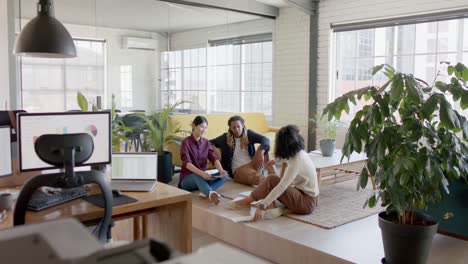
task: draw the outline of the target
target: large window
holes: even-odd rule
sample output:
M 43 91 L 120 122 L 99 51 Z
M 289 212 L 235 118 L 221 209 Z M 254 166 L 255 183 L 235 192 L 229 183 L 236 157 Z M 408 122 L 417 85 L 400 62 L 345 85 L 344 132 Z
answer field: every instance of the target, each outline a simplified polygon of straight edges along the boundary
M 263 112 L 271 120 L 272 106 L 272 50 L 271 33 L 266 41 L 263 35 L 261 42 L 257 36 L 256 42 L 249 42 L 244 39 L 226 40 L 211 42 L 209 48 L 202 48 L 178 51 L 163 52 L 161 57 L 162 101 L 163 105 L 183 99 L 192 102 L 180 106 L 184 110 L 203 113 L 242 112 Z
M 372 84 L 377 85 L 382 84 L 385 80 L 384 76 L 380 75 L 372 77 L 370 69 L 375 65 L 386 63 L 391 65 L 399 71 L 406 73 L 411 73 L 431 84 L 438 80 L 447 80 L 445 65 L 439 63 L 445 61 L 453 63 L 462 62 L 468 65 L 468 19 L 454 19 L 443 21 L 433 22 L 350 31 L 338 32 L 334 34 L 335 40 L 335 78 L 332 93 L 335 98 L 349 91 Z M 344 120 L 352 118 L 361 105 L 359 104 L 353 108 L 349 115 L 343 117 Z M 460 106 L 454 105 L 458 110 Z
M 134 107 L 133 106 L 133 90 L 132 79 L 133 81 L 132 72 L 132 65 L 121 65 L 120 68 L 120 79 L 121 103 L 121 107 L 126 108 Z
M 89 100 L 94 100 L 98 96 L 104 96 L 105 62 L 105 42 L 101 41 L 85 40 L 74 40 L 78 56 L 70 59 L 54 59 L 23 57 L 21 60 L 22 94 L 22 108 L 29 112 L 43 112 L 62 111 L 79 109 L 76 96 L 79 89 Z

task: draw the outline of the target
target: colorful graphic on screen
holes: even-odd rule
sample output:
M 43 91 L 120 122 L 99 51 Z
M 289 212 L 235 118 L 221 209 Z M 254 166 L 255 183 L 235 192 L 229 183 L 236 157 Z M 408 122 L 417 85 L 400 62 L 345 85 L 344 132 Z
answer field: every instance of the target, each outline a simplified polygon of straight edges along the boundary
M 56 134 L 68 134 L 68 127 L 62 127 L 64 128 L 59 129 L 61 128 L 56 128 Z
M 98 130 L 97 132 L 97 128 L 96 126 L 91 124 L 91 125 L 86 126 L 85 132 L 95 137 L 97 136 Z
M 84 132 L 94 137 L 96 137 L 98 132 L 97 128 L 95 125 L 91 124 L 92 125 L 87 125 Z M 68 127 L 65 127 L 61 128 L 56 128 L 55 130 L 56 134 L 68 134 Z M 35 143 L 38 137 L 39 136 L 33 136 L 33 143 Z

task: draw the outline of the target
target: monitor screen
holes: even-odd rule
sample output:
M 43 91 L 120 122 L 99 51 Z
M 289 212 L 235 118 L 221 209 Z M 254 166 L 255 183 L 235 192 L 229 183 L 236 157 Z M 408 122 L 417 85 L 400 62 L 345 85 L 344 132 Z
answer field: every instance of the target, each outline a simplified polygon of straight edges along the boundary
M 157 161 L 158 157 L 156 152 L 153 153 L 114 153 L 112 156 L 112 173 L 111 175 L 113 180 L 119 179 L 132 180 L 140 179 L 143 180 L 157 180 Z
M 63 112 L 59 113 L 26 113 L 18 115 L 18 129 L 19 145 L 20 171 L 26 171 L 55 168 L 54 166 L 46 163 L 37 156 L 34 146 L 35 140 L 40 136 L 44 134 L 88 133 L 93 138 L 94 146 L 94 150 L 90 159 L 80 166 L 99 164 L 109 164 L 111 160 L 111 143 L 110 112 Z
M 2 153 L 0 156 L 0 177 L 5 176 L 9 176 L 13 173 L 12 172 L 11 147 L 10 136 L 11 131 L 10 126 L 0 126 L 0 152 Z

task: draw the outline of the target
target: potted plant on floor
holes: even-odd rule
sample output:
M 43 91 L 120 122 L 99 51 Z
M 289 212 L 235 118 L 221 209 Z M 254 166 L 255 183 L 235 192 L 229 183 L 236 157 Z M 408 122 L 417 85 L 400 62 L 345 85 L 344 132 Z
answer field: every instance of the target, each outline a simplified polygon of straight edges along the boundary
M 437 222 L 432 218 L 419 212 L 427 206 L 440 200 L 443 192 L 449 192 L 448 179 L 463 179 L 466 183 L 468 172 L 467 154 L 468 124 L 465 116 L 456 111 L 447 99 L 448 94 L 465 110 L 468 106 L 468 70 L 462 63 L 455 66 L 448 65 L 448 73 L 451 77 L 449 83 L 437 82 L 434 88 L 410 74 L 403 74 L 395 71 L 390 65 L 375 66 L 372 73 L 383 72 L 389 80 L 381 87 L 371 86 L 352 91 L 345 94 L 326 106 L 323 114 L 328 116 L 328 120 L 339 119 L 342 111 L 349 112 L 349 104 L 354 104 L 363 97 L 368 103 L 355 114 L 347 132 L 343 149 L 343 157 L 349 157 L 351 153 L 364 151 L 368 158 L 367 166 L 361 171 L 359 187 L 366 188 L 369 176 L 375 177 L 378 190 L 365 203 L 370 207 L 374 207 L 380 202 L 387 211 L 379 213 L 379 223 L 382 233 L 386 263 L 426 263 L 433 237 L 437 229 Z
M 336 136 L 338 127 L 342 126 L 342 123 L 334 118 L 330 121 L 326 118 L 317 114 L 314 118 L 311 119 L 312 123 L 314 123 L 316 127 L 316 131 L 319 132 L 322 138 L 319 142 L 320 149 L 323 156 L 327 157 L 331 157 L 334 153 L 336 148 Z
M 165 151 L 164 149 L 165 145 L 173 141 L 177 138 L 177 134 L 181 132 L 181 127 L 179 124 L 169 123 L 168 120 L 169 115 L 173 112 L 176 107 L 186 102 L 184 101 L 179 101 L 164 108 L 148 117 L 143 114 L 135 114 L 144 119 L 146 124 L 144 132 L 145 141 L 144 146 L 146 147 L 145 151 L 156 151 L 158 154 L 158 181 L 165 183 L 169 183 L 172 179 L 173 169 L 171 152 Z

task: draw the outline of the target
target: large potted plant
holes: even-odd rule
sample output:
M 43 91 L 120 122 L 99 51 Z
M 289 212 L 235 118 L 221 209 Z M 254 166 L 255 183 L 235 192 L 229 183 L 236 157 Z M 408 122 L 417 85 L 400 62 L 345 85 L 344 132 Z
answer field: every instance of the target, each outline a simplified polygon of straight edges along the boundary
M 168 118 L 171 113 L 178 106 L 184 103 L 184 101 L 179 101 L 164 108 L 159 111 L 152 114 L 148 117 L 143 114 L 136 114 L 144 120 L 146 124 L 144 132 L 145 143 L 144 144 L 145 151 L 156 151 L 158 154 L 158 181 L 165 183 L 171 182 L 173 173 L 172 157 L 170 152 L 164 150 L 165 145 L 177 139 L 177 134 L 181 132 L 181 126 L 177 124 L 168 122 Z
M 443 192 L 449 192 L 448 179 L 462 179 L 466 182 L 468 173 L 467 150 L 468 129 L 467 118 L 454 109 L 447 99 L 451 94 L 452 99 L 464 109 L 468 108 L 468 70 L 462 63 L 455 66 L 448 65 L 449 83 L 437 82 L 433 87 L 409 74 L 398 73 L 389 65 L 374 66 L 373 73 L 382 72 L 389 80 L 380 87 L 371 86 L 352 91 L 345 94 L 326 106 L 323 113 L 328 116 L 329 121 L 333 118 L 339 119 L 343 111 L 348 112 L 350 103 L 356 105 L 361 98 L 368 102 L 354 116 L 347 132 L 343 149 L 343 157 L 349 157 L 352 152 L 365 152 L 368 158 L 367 166 L 361 171 L 359 187 L 363 188 L 367 186 L 369 176 L 374 177 L 378 190 L 365 202 L 370 208 L 380 203 L 387 211 L 379 213 L 379 223 L 382 233 L 386 263 L 426 263 L 433 237 L 437 229 L 437 222 L 429 216 L 423 214 L 419 211 L 440 200 Z

